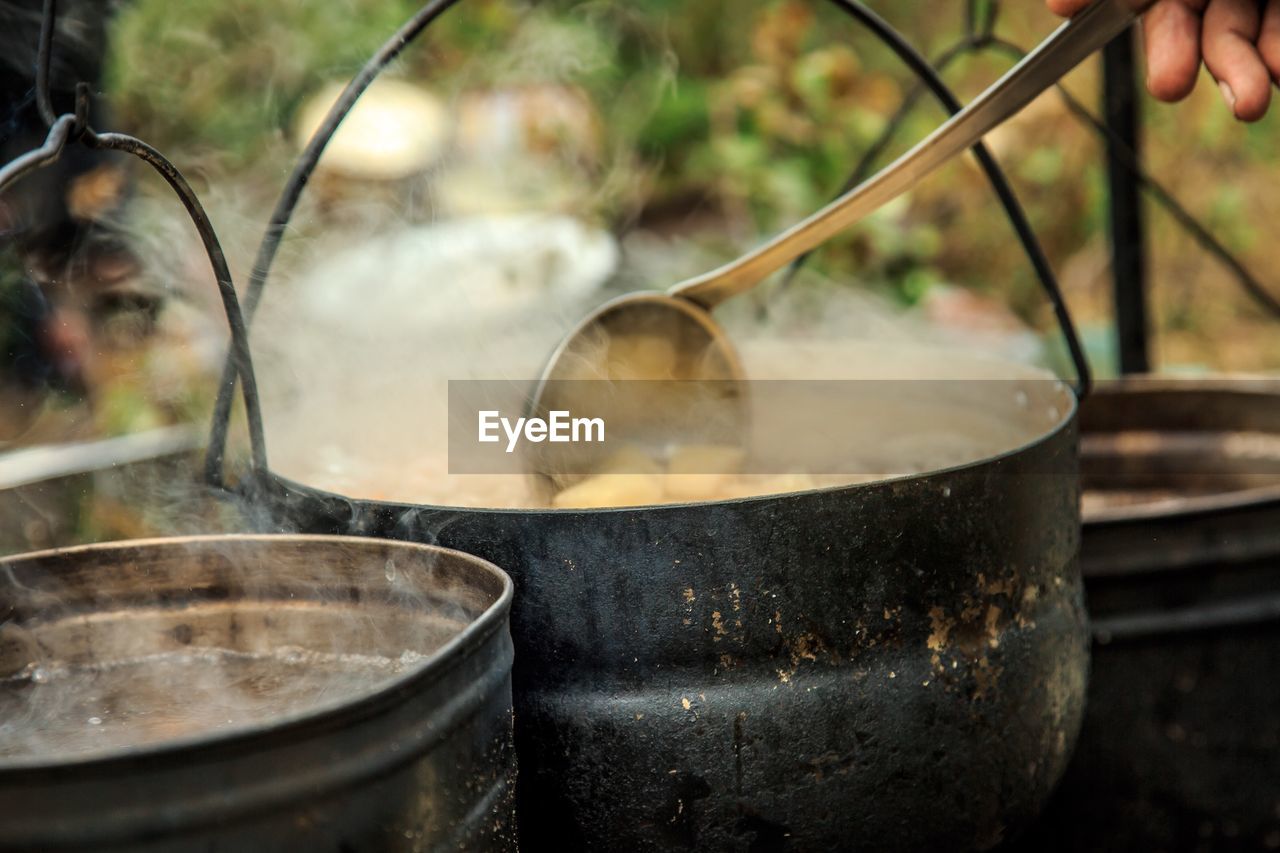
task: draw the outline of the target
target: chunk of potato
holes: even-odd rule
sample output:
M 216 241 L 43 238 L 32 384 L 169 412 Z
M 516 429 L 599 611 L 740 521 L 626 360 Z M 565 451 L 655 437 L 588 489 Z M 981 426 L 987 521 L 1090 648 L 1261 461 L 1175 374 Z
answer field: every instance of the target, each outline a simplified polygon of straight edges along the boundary
M 605 459 L 602 464 L 598 466 L 598 473 L 637 474 L 660 475 L 663 471 L 659 462 L 637 446 L 628 444 L 623 446 Z
M 731 478 L 726 484 L 725 491 L 720 497 L 727 498 L 740 498 L 803 491 L 817 488 L 819 484 L 811 475 L 800 473 L 793 474 L 740 476 Z
M 668 474 L 662 481 L 667 499 L 679 501 L 713 500 L 723 498 L 730 489 L 732 476 L 740 469 L 745 455 L 740 448 L 717 445 L 685 445 L 677 448 L 669 455 L 667 468 Z
M 779 494 L 809 490 L 815 488 L 817 484 L 812 476 L 804 473 L 791 473 L 771 476 L 759 482 L 757 486 L 758 490 L 756 494 L 766 495 L 771 494 Z
M 717 500 L 725 497 L 731 486 L 731 475 L 723 474 L 672 474 L 666 476 L 662 481 L 665 497 L 670 500 L 679 502 L 690 501 Z
M 678 447 L 669 454 L 667 472 L 676 475 L 731 474 L 740 471 L 745 457 L 743 450 L 737 447 L 718 445 L 685 445 Z
M 556 508 L 596 508 L 644 505 L 658 503 L 662 501 L 662 488 L 659 476 L 649 474 L 604 473 L 589 477 L 565 489 L 554 496 L 551 504 Z
M 610 340 L 607 359 L 609 378 L 623 380 L 668 379 L 675 378 L 677 355 L 674 344 L 666 337 L 651 335 L 623 335 Z

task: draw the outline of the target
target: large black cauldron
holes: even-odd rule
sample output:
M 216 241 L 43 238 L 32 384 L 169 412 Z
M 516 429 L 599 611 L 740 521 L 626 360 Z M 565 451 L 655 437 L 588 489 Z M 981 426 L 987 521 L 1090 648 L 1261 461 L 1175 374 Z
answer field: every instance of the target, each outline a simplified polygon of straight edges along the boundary
M 87 135 L 83 114 L 57 117 L 49 146 L 58 150 L 71 133 L 147 159 L 179 194 L 204 239 L 230 321 L 234 347 L 224 388 L 241 379 L 254 449 L 254 473 L 244 484 L 289 529 L 389 536 L 450 544 L 496 560 L 513 574 L 519 592 L 514 617 L 517 740 L 526 772 L 520 791 L 522 835 L 530 845 L 634 849 L 679 847 L 949 849 L 989 847 L 1012 835 L 1035 814 L 1065 764 L 1081 717 L 1087 649 L 1076 558 L 1079 538 L 1074 401 L 1064 388 L 1037 402 L 1062 413 L 1054 423 L 1002 454 L 922 476 L 804 493 L 691 505 L 588 512 L 503 512 L 354 501 L 287 482 L 269 472 L 245 326 L 222 251 L 192 190 L 155 150 L 120 134 Z M 381 48 L 333 104 L 280 198 L 248 288 L 251 308 L 256 301 L 293 208 L 332 132 L 371 79 L 455 0 L 431 0 Z M 1050 289 L 1074 356 L 1081 357 L 1059 294 Z M 215 439 L 207 468 L 218 479 L 222 447 Z M 220 399 L 218 421 L 225 427 L 230 394 Z M 10 178 L 48 160 L 27 158 Z M 1047 281 L 1042 253 L 1032 257 Z
M 388 537 L 436 543 L 482 555 L 514 577 L 515 699 L 522 843 L 572 849 L 960 849 L 989 847 L 1014 834 L 1036 814 L 1065 766 L 1080 722 L 1087 666 L 1087 635 L 1077 564 L 1079 523 L 1074 400 L 1065 386 L 1031 382 L 1032 406 L 1057 406 L 1062 415 L 1052 429 L 1001 456 L 922 476 L 810 492 L 698 504 L 587 511 L 496 511 L 358 501 L 317 491 L 268 474 L 252 483 L 283 526 L 310 531 Z

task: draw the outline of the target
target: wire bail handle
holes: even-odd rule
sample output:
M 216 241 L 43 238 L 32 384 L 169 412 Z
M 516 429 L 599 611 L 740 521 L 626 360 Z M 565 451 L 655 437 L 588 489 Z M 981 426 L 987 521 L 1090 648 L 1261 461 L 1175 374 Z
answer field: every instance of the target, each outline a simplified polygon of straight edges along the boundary
M 150 145 L 128 134 L 95 131 L 88 124 L 89 89 L 86 83 L 78 82 L 75 87 L 74 112 L 60 115 L 54 110 L 50 93 L 50 71 L 57 12 L 56 0 L 44 0 L 35 70 L 37 110 L 49 129 L 44 143 L 38 148 L 16 158 L 0 168 L 0 193 L 28 174 L 57 162 L 69 143 L 75 142 L 93 149 L 119 150 L 137 157 L 150 165 L 176 193 L 200 236 L 214 275 L 230 330 L 231 343 L 224 376 L 231 375 L 225 390 L 229 408 L 235 378 L 240 377 L 249 427 L 253 468 L 265 472 L 267 464 L 260 400 L 250 352 L 246 325 L 223 249 L 210 220 L 198 197 L 176 166 Z

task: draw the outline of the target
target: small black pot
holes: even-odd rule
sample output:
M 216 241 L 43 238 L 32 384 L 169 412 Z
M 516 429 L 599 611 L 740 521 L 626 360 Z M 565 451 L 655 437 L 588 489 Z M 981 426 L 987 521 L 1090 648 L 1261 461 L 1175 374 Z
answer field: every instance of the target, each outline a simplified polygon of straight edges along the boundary
M 514 848 L 514 782 L 510 678 L 512 651 L 507 619 L 513 589 L 505 574 L 479 559 L 438 548 L 365 539 L 287 536 L 219 536 L 125 542 L 29 554 L 0 560 L 0 851 L 399 851 Z M 164 698 L 197 714 L 203 705 L 188 700 L 219 668 L 200 661 L 213 650 L 252 660 L 246 678 L 228 682 L 238 690 L 273 690 L 273 650 L 283 645 L 299 653 L 343 656 L 342 679 L 313 708 L 241 720 L 227 730 L 187 727 L 188 713 L 167 713 Z M 36 693 L 54 687 L 55 675 L 36 676 L 38 666 L 74 665 L 81 677 L 96 667 L 135 666 L 135 678 L 89 694 L 95 714 L 83 728 L 136 746 L 65 745 L 82 736 L 77 728 L 51 742 L 49 721 L 75 703 L 43 701 Z M 378 658 L 398 659 L 405 651 L 425 656 L 351 696 L 343 686 Z M 185 661 L 177 684 L 165 685 L 148 676 L 161 659 Z M 44 736 L 39 750 L 16 746 L 15 734 Z

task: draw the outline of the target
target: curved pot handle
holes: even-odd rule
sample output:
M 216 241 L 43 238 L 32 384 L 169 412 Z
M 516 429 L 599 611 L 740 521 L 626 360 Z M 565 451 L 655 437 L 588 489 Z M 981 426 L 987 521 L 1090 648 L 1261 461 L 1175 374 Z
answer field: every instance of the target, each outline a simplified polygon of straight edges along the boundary
M 274 208 L 257 253 L 245 295 L 246 316 L 252 321 L 289 221 L 320 158 L 336 130 L 362 94 L 392 60 L 444 12 L 460 0 L 431 0 L 403 24 L 377 51 L 346 86 L 311 137 L 288 178 Z M 1091 385 L 1091 375 L 1074 325 L 1050 267 L 1004 175 L 983 146 L 974 149 L 1033 264 L 1051 302 L 1077 372 L 1076 396 L 1083 399 Z M 863 23 L 902 58 L 915 74 L 926 82 L 951 113 L 959 111 L 962 106 L 929 65 L 900 34 L 857 0 L 831 0 L 838 8 Z M 238 368 L 230 357 L 222 374 L 205 465 L 206 479 L 211 483 L 221 483 L 233 391 Z
M 458 0 L 431 0 L 397 30 L 374 54 L 342 91 L 312 135 L 290 174 L 276 204 L 259 246 L 245 295 L 246 314 L 250 322 L 260 302 L 270 271 L 286 229 L 304 190 L 325 149 L 338 127 L 367 88 L 404 48 Z M 223 467 L 236 373 L 235 366 L 229 359 L 223 369 L 205 462 L 205 477 L 210 484 L 221 484 Z
M 1073 365 L 1076 381 L 1072 387 L 1078 400 L 1087 396 L 1092 386 L 1092 374 L 1074 323 L 1052 268 L 1008 179 L 984 143 L 979 142 L 970 149 L 979 163 L 999 201 L 1050 303 Z M 960 50 L 946 53 L 936 67 L 912 46 L 898 30 L 857 0 L 830 0 L 840 9 L 864 25 L 898 56 L 951 116 L 964 107 L 940 76 L 938 69 L 964 53 Z M 841 194 L 863 182 L 871 173 L 875 160 L 883 153 L 902 120 L 914 105 L 917 92 L 908 94 L 898 112 L 889 121 L 880 137 L 873 142 L 856 166 L 841 190 Z M 987 19 L 973 38 L 975 45 L 994 38 L 989 31 L 995 22 Z M 792 264 L 788 271 L 788 281 L 808 259 L 806 254 Z
M 227 396 L 228 412 L 230 405 L 230 391 L 237 375 L 243 384 L 243 394 L 250 434 L 253 468 L 261 472 L 267 469 L 264 431 L 259 396 L 249 347 L 247 329 L 225 255 L 207 214 L 194 191 L 176 167 L 157 150 L 141 140 L 123 133 L 97 133 L 88 124 L 88 86 L 83 82 L 76 84 L 75 112 L 59 115 L 53 109 L 50 93 L 50 69 L 57 10 L 56 0 L 44 0 L 36 66 L 36 101 L 38 112 L 49 128 L 45 142 L 38 148 L 14 159 L 0 168 L 0 192 L 26 175 L 58 161 L 68 143 L 77 142 L 91 148 L 118 150 L 136 156 L 151 166 L 178 196 L 200 236 L 212 268 L 230 330 L 231 343 L 226 370 L 231 376 Z

